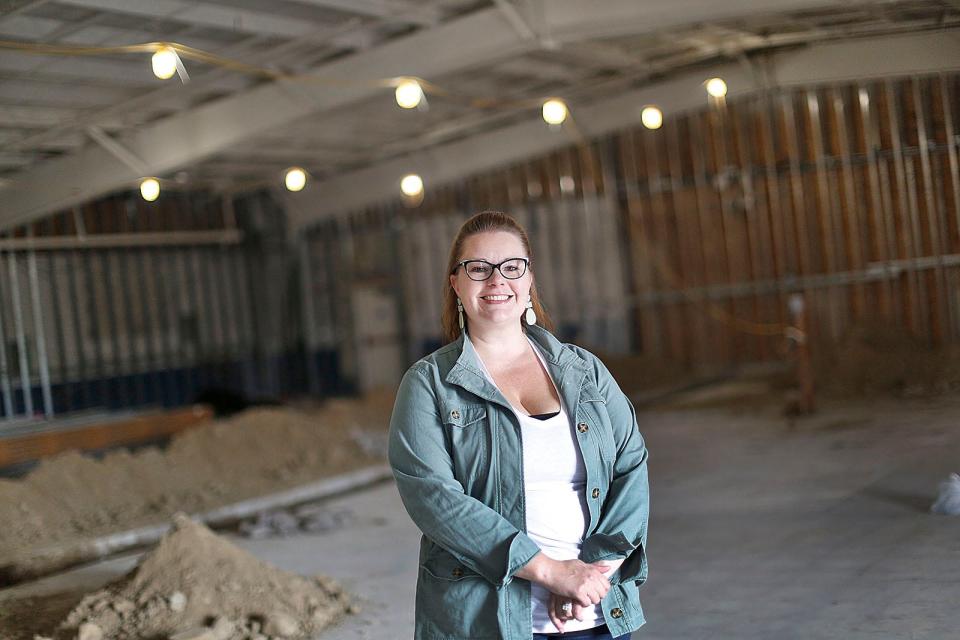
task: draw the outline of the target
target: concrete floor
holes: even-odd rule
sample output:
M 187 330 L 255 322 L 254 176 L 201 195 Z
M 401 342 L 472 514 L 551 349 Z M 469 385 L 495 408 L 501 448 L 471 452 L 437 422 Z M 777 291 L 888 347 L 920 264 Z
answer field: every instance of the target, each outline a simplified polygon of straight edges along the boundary
M 740 410 L 671 408 L 640 413 L 641 426 L 648 443 L 653 501 L 649 541 L 650 578 L 641 592 L 649 623 L 634 635 L 635 640 L 752 639 L 960 639 L 960 518 L 928 514 L 939 484 L 950 471 L 960 471 L 960 396 L 932 401 L 889 400 L 825 407 L 815 416 L 789 424 L 772 405 Z M 325 534 L 282 539 L 235 541 L 261 558 L 294 572 L 331 574 L 358 596 L 364 610 L 320 636 L 325 640 L 411 638 L 418 533 L 406 518 L 393 484 L 384 484 L 330 501 L 331 508 L 352 510 L 357 521 L 348 528 Z M 129 555 L 9 590 L 0 597 L 95 587 L 131 568 L 137 556 Z

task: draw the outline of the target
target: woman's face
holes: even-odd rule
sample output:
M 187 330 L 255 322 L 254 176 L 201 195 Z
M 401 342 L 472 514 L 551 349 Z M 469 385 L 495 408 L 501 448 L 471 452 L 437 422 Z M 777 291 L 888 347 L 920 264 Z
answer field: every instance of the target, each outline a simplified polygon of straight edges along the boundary
M 532 282 L 532 274 L 529 267 L 521 278 L 515 279 L 506 279 L 498 269 L 494 269 L 489 278 L 482 281 L 472 280 L 465 272 L 464 266 L 460 266 L 450 278 L 450 284 L 461 301 L 468 320 L 475 325 L 494 325 L 502 323 L 517 323 L 525 310 Z M 458 261 L 480 259 L 495 264 L 514 258 L 528 258 L 519 237 L 508 231 L 494 231 L 475 234 L 466 239 Z

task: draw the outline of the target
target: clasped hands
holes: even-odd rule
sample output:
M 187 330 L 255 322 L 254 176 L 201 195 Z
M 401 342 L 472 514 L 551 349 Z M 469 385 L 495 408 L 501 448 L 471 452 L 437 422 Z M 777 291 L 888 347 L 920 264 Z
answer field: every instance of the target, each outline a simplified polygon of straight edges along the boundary
M 622 563 L 623 559 L 586 563 L 578 559 L 568 560 L 553 560 L 540 553 L 518 573 L 518 577 L 538 582 L 550 591 L 549 614 L 551 620 L 558 631 L 563 632 L 565 623 L 574 619 L 583 620 L 584 610 L 600 602 L 610 589 L 609 575 L 616 571 Z

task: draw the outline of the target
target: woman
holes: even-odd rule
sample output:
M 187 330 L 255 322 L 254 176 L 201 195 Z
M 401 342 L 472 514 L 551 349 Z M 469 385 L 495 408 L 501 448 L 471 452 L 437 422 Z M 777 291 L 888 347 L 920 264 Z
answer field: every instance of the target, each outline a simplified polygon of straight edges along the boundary
M 623 639 L 645 622 L 637 589 L 647 576 L 645 549 L 648 514 L 647 452 L 631 405 L 600 360 L 582 348 L 560 343 L 545 327 L 551 326 L 537 296 L 527 234 L 514 219 L 499 212 L 481 212 L 464 223 L 451 246 L 442 322 L 447 345 L 412 365 L 401 381 L 390 427 L 389 458 L 405 508 L 422 533 L 416 603 L 416 639 L 540 639 L 563 633 L 562 638 Z

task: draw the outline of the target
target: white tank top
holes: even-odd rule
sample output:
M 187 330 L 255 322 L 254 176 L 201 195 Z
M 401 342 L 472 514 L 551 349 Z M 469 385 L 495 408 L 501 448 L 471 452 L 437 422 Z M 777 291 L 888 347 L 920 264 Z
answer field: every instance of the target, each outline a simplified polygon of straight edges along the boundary
M 557 392 L 562 404 L 559 413 L 547 419 L 534 418 L 512 406 L 521 425 L 527 534 L 540 548 L 545 555 L 557 560 L 566 560 L 578 558 L 589 516 L 585 492 L 586 470 L 574 433 L 574 424 L 563 403 L 562 396 Z M 532 615 L 533 633 L 557 633 L 548 615 L 549 591 L 537 583 L 531 583 Z M 585 618 L 582 622 L 575 619 L 566 622 L 564 632 L 576 631 L 593 628 L 604 623 L 600 607 L 596 605 L 584 611 Z M 531 339 L 530 343 L 544 370 L 553 382 L 539 349 Z M 481 367 L 488 380 L 496 386 L 492 376 L 481 361 Z

